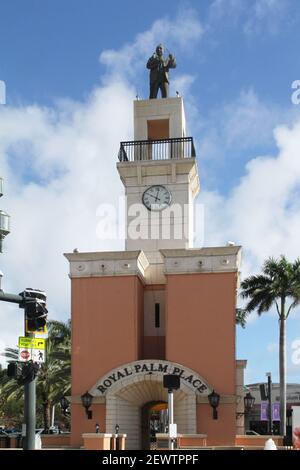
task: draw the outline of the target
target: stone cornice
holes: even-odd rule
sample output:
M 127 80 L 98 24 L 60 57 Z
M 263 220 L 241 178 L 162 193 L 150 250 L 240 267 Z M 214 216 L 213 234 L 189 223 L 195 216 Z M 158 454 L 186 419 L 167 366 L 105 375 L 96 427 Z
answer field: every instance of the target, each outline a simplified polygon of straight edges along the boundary
M 240 268 L 241 248 L 240 246 L 228 246 L 224 247 L 213 247 L 197 249 L 175 249 L 159 250 L 164 258 L 164 271 L 165 275 L 174 274 L 217 273 L 234 272 L 239 272 Z
M 175 257 L 193 257 L 198 255 L 205 256 L 209 256 L 232 255 L 236 255 L 241 251 L 241 246 L 236 245 L 230 246 L 206 247 L 200 248 L 178 249 L 168 249 L 160 250 L 163 256 L 168 257 L 172 256 Z
M 122 251 L 118 252 L 102 252 L 80 253 L 67 253 L 63 255 L 70 261 L 70 278 L 94 277 L 113 276 L 129 276 L 136 275 L 140 277 L 143 282 L 145 282 L 145 272 L 149 265 L 149 261 L 143 251 Z
M 137 250 L 135 251 L 115 251 L 111 252 L 107 251 L 103 252 L 80 252 L 64 253 L 64 256 L 70 261 L 85 261 L 83 262 L 92 261 L 106 260 L 125 259 L 133 259 L 138 257 L 142 250 Z
M 178 159 L 152 160 L 139 160 L 128 162 L 117 162 L 117 168 L 121 178 L 125 185 L 126 178 L 131 178 L 135 177 L 139 179 L 144 176 L 157 175 L 164 176 L 162 175 L 185 174 L 189 175 L 189 179 L 192 186 L 196 188 L 194 191 L 199 191 L 199 182 L 197 170 L 196 158 L 180 158 Z M 141 180 L 139 184 L 142 184 Z

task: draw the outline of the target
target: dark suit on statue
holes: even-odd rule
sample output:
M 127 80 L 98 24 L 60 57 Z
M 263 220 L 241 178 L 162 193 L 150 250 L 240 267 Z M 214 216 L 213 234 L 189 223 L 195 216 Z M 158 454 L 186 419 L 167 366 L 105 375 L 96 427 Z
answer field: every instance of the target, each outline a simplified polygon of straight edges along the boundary
M 153 54 L 149 59 L 147 63 L 147 68 L 150 69 L 150 99 L 157 98 L 158 91 L 160 88 L 162 98 L 168 98 L 168 87 L 169 83 L 168 76 L 168 72 L 170 68 L 176 68 L 176 61 L 174 57 L 170 54 L 168 58 L 164 59 L 156 54 Z

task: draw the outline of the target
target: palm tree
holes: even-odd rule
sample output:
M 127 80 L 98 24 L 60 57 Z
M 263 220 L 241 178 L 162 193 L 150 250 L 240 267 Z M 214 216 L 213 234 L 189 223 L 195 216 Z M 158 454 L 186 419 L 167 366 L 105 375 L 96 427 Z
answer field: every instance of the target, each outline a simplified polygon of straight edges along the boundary
M 59 403 L 60 398 L 70 392 L 71 356 L 70 351 L 71 331 L 70 322 L 64 323 L 57 321 L 48 321 L 48 338 L 46 342 L 46 360 L 44 364 L 41 364 L 37 377 L 36 387 L 37 395 L 37 402 L 42 404 L 44 427 L 45 431 L 49 430 L 50 424 L 50 416 L 51 408 L 57 403 Z M 1 394 L 8 400 L 22 400 L 24 391 L 22 387 L 19 386 L 15 379 L 10 379 L 3 376 L 0 380 Z M 18 361 L 18 350 L 13 348 L 6 348 L 4 355 L 10 361 Z
M 70 392 L 71 357 L 70 348 L 71 334 L 70 321 L 66 324 L 56 321 L 52 321 L 48 323 L 49 330 L 46 352 L 46 362 L 41 367 L 37 377 L 37 396 L 41 401 L 43 410 L 44 430 L 49 431 L 51 409 L 55 404 L 59 402 L 60 398 Z
M 262 269 L 262 274 L 253 275 L 244 280 L 241 284 L 242 291 L 241 294 L 243 298 L 250 299 L 245 308 L 247 314 L 256 309 L 259 315 L 270 310 L 273 305 L 275 305 L 279 320 L 279 366 L 280 388 L 280 431 L 282 435 L 286 435 L 286 321 L 292 309 L 298 305 L 300 301 L 300 261 L 298 258 L 294 263 L 290 263 L 283 254 L 278 260 L 271 257 L 266 260 Z

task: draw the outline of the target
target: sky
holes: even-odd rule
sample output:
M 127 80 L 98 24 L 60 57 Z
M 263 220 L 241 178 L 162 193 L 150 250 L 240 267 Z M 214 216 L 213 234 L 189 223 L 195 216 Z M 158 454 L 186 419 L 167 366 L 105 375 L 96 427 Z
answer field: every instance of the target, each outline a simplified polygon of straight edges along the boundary
M 104 203 L 117 203 L 123 191 L 115 166 L 120 141 L 133 139 L 133 101 L 136 95 L 148 99 L 148 72 L 144 65 L 161 41 L 177 58 L 177 68 L 171 71 L 171 97 L 178 90 L 184 101 L 189 133 L 195 140 L 201 188 L 197 201 L 198 220 L 195 246 L 224 245 L 230 240 L 243 246 L 242 278 L 259 272 L 267 256 L 279 257 L 283 253 L 292 261 L 299 256 L 300 207 L 300 94 L 296 80 L 300 80 L 300 8 L 297 0 L 219 0 L 161 1 L 39 0 L 0 0 L 0 102 L 6 88 L 6 103 L 0 105 L 0 175 L 5 179 L 5 195 L 0 201 L 0 208 L 11 215 L 11 232 L 5 240 L 0 262 L 3 290 L 17 294 L 27 287 L 41 288 L 47 292 L 49 317 L 66 321 L 70 314 L 70 289 L 67 260 L 62 255 L 77 248 L 81 251 L 99 251 L 124 249 L 123 240 L 100 240 L 97 234 L 99 206 Z M 274 309 L 260 317 L 251 314 L 246 329 L 237 328 L 237 358 L 248 360 L 245 383 L 264 381 L 266 372 L 271 372 L 273 381 L 278 381 L 278 320 Z M 296 309 L 288 318 L 287 339 L 288 382 L 300 383 L 300 309 Z M 23 332 L 22 312 L 13 305 L 2 303 L 0 307 L 0 350 L 17 345 L 17 339 Z

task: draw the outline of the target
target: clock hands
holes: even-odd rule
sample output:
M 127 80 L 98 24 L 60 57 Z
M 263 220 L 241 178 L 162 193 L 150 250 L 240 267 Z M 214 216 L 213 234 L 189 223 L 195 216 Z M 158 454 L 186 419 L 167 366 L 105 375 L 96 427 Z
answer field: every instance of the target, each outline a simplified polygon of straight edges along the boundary
M 158 200 L 159 199 L 158 196 L 160 189 L 159 187 L 157 190 L 156 199 L 154 200 Z
M 156 201 L 160 199 L 158 196 L 160 190 L 158 188 L 156 196 L 152 194 L 148 194 L 148 196 L 150 196 L 154 198 L 155 200 Z
M 165 187 L 158 185 L 154 185 L 146 190 L 143 195 L 143 202 L 146 207 L 150 210 L 161 210 L 170 205 L 171 200 L 171 196 L 167 189 Z M 150 197 L 151 199 L 152 197 L 152 203 L 151 201 Z

